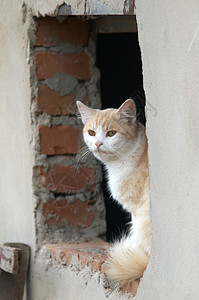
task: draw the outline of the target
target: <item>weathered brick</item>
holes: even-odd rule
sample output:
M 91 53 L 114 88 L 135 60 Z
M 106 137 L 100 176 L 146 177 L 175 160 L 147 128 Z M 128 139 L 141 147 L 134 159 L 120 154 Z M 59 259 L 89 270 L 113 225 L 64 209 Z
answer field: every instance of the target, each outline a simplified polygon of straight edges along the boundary
M 62 43 L 69 43 L 77 45 L 82 45 L 84 46 L 88 44 L 88 21 L 84 20 L 74 17 L 70 17 L 63 21 L 64 22 L 59 22 L 56 18 L 52 17 L 42 17 L 37 19 L 38 25 L 36 32 L 36 46 L 49 45 L 56 45 Z
M 74 256 L 77 257 L 79 262 L 81 266 L 81 268 L 85 268 L 83 267 L 88 266 L 94 271 L 103 271 L 104 269 L 104 264 L 106 260 L 107 256 L 106 254 L 109 247 L 108 243 L 101 240 L 97 240 L 97 241 L 88 242 L 79 244 L 66 244 L 58 245 L 60 244 L 55 245 L 51 244 L 44 245 L 44 246 L 50 253 L 52 258 L 59 264 L 63 264 L 70 265 L 71 261 Z
M 39 87 L 39 91 L 38 96 L 36 100 L 38 106 L 41 111 L 53 116 L 60 115 L 73 115 L 76 113 L 77 89 L 76 89 L 70 94 L 62 97 L 60 93 L 53 90 L 44 85 L 40 85 Z M 82 95 L 81 99 L 84 103 L 88 101 L 88 95 L 89 94 L 85 93 Z
M 45 222 L 50 226 L 54 225 L 52 226 L 64 225 L 68 224 L 68 225 L 77 227 L 82 228 L 91 226 L 97 214 L 97 208 L 93 206 L 93 202 L 88 200 L 83 202 L 77 199 L 73 202 L 68 202 L 67 198 L 61 200 L 52 200 L 46 203 L 43 203 L 42 208 L 42 210 L 43 214 L 47 221 Z
M 61 165 L 55 164 L 50 166 L 47 172 L 45 172 L 42 166 L 38 167 L 38 172 L 40 184 L 52 191 L 56 193 L 75 193 L 84 189 L 89 190 L 94 185 L 96 181 L 95 176 L 95 168 L 83 165 L 77 169 L 74 165 Z
M 40 152 L 43 154 L 51 155 L 64 154 L 75 154 L 78 152 L 79 148 L 79 140 L 81 135 L 81 131 L 79 127 L 72 125 L 67 125 L 65 126 L 61 125 L 57 125 L 59 126 L 54 126 L 50 127 L 44 126 L 39 127 L 40 141 Z
M 42 80 L 53 77 L 57 72 L 64 72 L 69 74 L 75 77 L 80 80 L 89 80 L 91 77 L 91 68 L 90 55 L 84 52 L 78 53 L 65 53 L 63 54 L 61 53 L 43 52 L 39 52 L 34 54 L 34 62 L 36 66 L 36 71 L 38 80 Z
M 136 280 L 132 282 L 130 283 L 132 284 L 126 284 L 122 286 L 122 291 L 125 293 L 130 293 L 134 295 L 132 296 L 136 296 L 138 287 L 140 282 L 140 279 Z

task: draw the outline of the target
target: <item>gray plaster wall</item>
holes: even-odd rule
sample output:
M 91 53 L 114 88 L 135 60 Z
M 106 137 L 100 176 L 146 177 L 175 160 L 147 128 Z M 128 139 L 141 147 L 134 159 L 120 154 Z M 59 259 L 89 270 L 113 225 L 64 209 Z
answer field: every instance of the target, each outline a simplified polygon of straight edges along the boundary
M 81 15 L 97 15 L 122 14 L 132 12 L 133 8 L 133 0 L 113 0 L 115 1 L 107 0 L 79 0 L 81 1 L 74 0 L 70 0 L 64 3 L 63 0 L 49 0 L 47 4 L 41 1 L 26 0 L 25 2 L 32 10 L 34 15 L 42 15 L 49 14 L 53 15 L 59 11 L 60 8 L 62 14 Z
M 150 300 L 198 299 L 199 295 L 198 277 L 199 253 L 199 205 L 198 199 L 199 165 L 198 161 L 199 153 L 199 120 L 198 116 L 199 108 L 198 96 L 199 92 L 199 22 L 199 0 L 182 1 L 174 0 L 163 1 L 149 0 L 136 0 L 136 7 L 137 20 L 143 63 L 144 84 L 147 98 L 147 133 L 149 141 L 149 153 L 151 188 L 150 194 L 151 200 L 151 213 L 153 237 L 152 250 L 152 257 L 138 292 L 136 299 Z M 35 259 L 34 249 L 35 245 L 34 218 L 34 200 L 32 188 L 32 155 L 30 113 L 31 94 L 29 48 L 28 30 L 31 23 L 32 15 L 47 14 L 53 14 L 61 1 L 50 0 L 46 2 L 29 0 L 23 1 L 13 1 L 8 4 L 6 0 L 1 0 L 0 33 L 1 38 L 0 57 L 0 87 L 1 95 L 0 108 L 1 112 L 0 125 L 1 144 L 0 151 L 1 172 L 0 191 L 0 243 L 11 241 L 19 241 L 27 243 L 32 247 L 32 257 L 30 277 L 28 282 L 29 300 L 46 299 L 73 299 L 68 296 L 68 291 L 74 284 L 74 289 L 79 289 L 79 295 L 75 299 L 98 299 L 98 291 L 102 300 L 106 298 L 100 281 L 90 281 L 91 285 L 85 284 L 86 280 L 72 270 L 56 271 L 44 265 L 45 259 L 39 256 Z M 92 13 L 109 13 L 123 14 L 126 1 L 82 1 L 70 0 L 65 8 L 75 14 Z M 51 282 L 56 282 L 53 289 L 49 289 Z M 87 11 L 88 5 L 96 8 Z M 122 299 L 120 295 L 111 299 Z
M 81 270 L 79 269 L 78 264 L 77 258 L 74 257 L 71 266 L 67 267 L 62 266 L 55 263 L 51 258 L 49 254 L 43 246 L 39 252 L 39 254 L 36 263 L 32 267 L 32 274 L 34 274 L 34 279 L 31 283 L 31 290 L 29 288 L 28 299 L 41 300 L 85 300 L 89 299 L 96 300 L 128 300 L 132 299 L 132 295 L 125 295 L 119 292 L 117 288 L 113 291 L 110 290 L 107 280 L 105 276 L 99 272 L 93 272 L 87 267 Z
M 159 299 L 163 300 L 190 299 L 194 300 L 199 299 L 199 288 L 198 284 L 199 272 L 198 266 L 199 262 L 199 191 L 198 187 L 199 177 L 199 83 L 199 4 L 198 0 L 184 1 L 151 1 L 136 0 L 136 11 L 140 43 L 142 54 L 144 81 L 144 85 L 147 98 L 147 133 L 149 145 L 151 215 L 153 236 L 151 263 L 144 277 L 142 286 L 138 293 L 137 299 Z
M 0 104 L 0 110 L 1 114 L 0 121 L 0 137 L 1 141 L 0 154 L 1 177 L 0 182 L 0 244 L 7 242 L 21 242 L 29 244 L 34 249 L 34 238 L 35 240 L 32 189 L 32 162 L 31 139 L 30 116 L 30 101 L 31 97 L 30 78 L 28 59 L 28 49 L 29 49 L 27 36 L 28 24 L 23 24 L 23 12 L 22 5 L 11 3 L 9 11 L 6 1 L 1 1 L 0 28 L 0 38 L 1 42 L 0 51 L 0 93 L 1 97 Z

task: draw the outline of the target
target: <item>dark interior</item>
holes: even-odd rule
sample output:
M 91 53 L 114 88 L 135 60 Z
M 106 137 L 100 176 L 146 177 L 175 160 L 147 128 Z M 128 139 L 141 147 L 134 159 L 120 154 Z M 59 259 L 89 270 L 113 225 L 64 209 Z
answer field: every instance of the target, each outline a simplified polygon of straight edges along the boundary
M 101 92 L 102 108 L 118 108 L 126 99 L 130 98 L 134 100 L 137 108 L 137 119 L 143 124 L 145 124 L 145 113 L 144 115 L 145 97 L 143 87 L 142 69 L 141 54 L 139 46 L 137 33 L 116 33 L 110 34 L 98 34 L 97 39 L 97 64 L 101 73 L 101 80 L 100 84 L 101 88 Z M 120 237 L 128 231 L 129 225 L 128 225 L 131 220 L 130 214 L 122 209 L 120 205 L 110 197 L 107 187 L 106 179 L 104 175 L 103 188 L 106 210 L 107 232 L 107 241 L 111 242 Z

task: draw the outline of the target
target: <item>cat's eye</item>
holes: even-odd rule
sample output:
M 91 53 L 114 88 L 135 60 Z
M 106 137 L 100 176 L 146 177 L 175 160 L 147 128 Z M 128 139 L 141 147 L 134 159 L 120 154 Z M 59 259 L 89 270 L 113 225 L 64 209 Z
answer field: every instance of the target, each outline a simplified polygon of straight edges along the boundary
M 95 136 L 96 135 L 95 131 L 92 130 L 88 130 L 88 134 L 91 136 Z
M 106 137 L 112 137 L 118 132 L 114 130 L 111 130 L 106 133 Z

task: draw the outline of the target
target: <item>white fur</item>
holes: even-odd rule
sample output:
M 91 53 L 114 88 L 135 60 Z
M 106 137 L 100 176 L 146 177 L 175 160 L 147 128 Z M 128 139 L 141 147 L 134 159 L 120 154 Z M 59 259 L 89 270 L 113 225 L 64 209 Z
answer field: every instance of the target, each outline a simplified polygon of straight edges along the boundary
M 129 176 L 129 175 L 133 173 L 134 170 L 128 160 L 122 160 L 118 162 L 114 162 L 111 164 L 106 165 L 108 173 L 108 182 L 111 194 L 114 199 L 117 200 L 122 198 L 121 192 L 120 192 L 124 182 Z M 129 207 L 125 207 L 125 204 L 120 201 L 120 204 L 122 204 L 124 208 L 129 211 L 132 209 Z
M 128 177 L 132 176 L 132 175 L 135 169 L 135 162 L 134 155 L 139 147 L 141 138 L 142 132 L 139 132 L 138 135 L 136 143 L 132 143 L 132 141 L 127 142 L 125 145 L 125 150 L 124 152 L 122 148 L 119 150 L 121 151 L 121 155 L 120 159 L 104 163 L 106 164 L 106 166 L 108 174 L 108 180 L 110 191 L 114 199 L 119 201 L 121 205 L 131 213 L 133 209 L 132 205 L 127 207 L 124 203 L 126 202 L 121 200 L 125 197 L 125 195 L 121 195 L 121 188 Z M 127 152 L 126 150 L 127 148 L 128 150 Z

